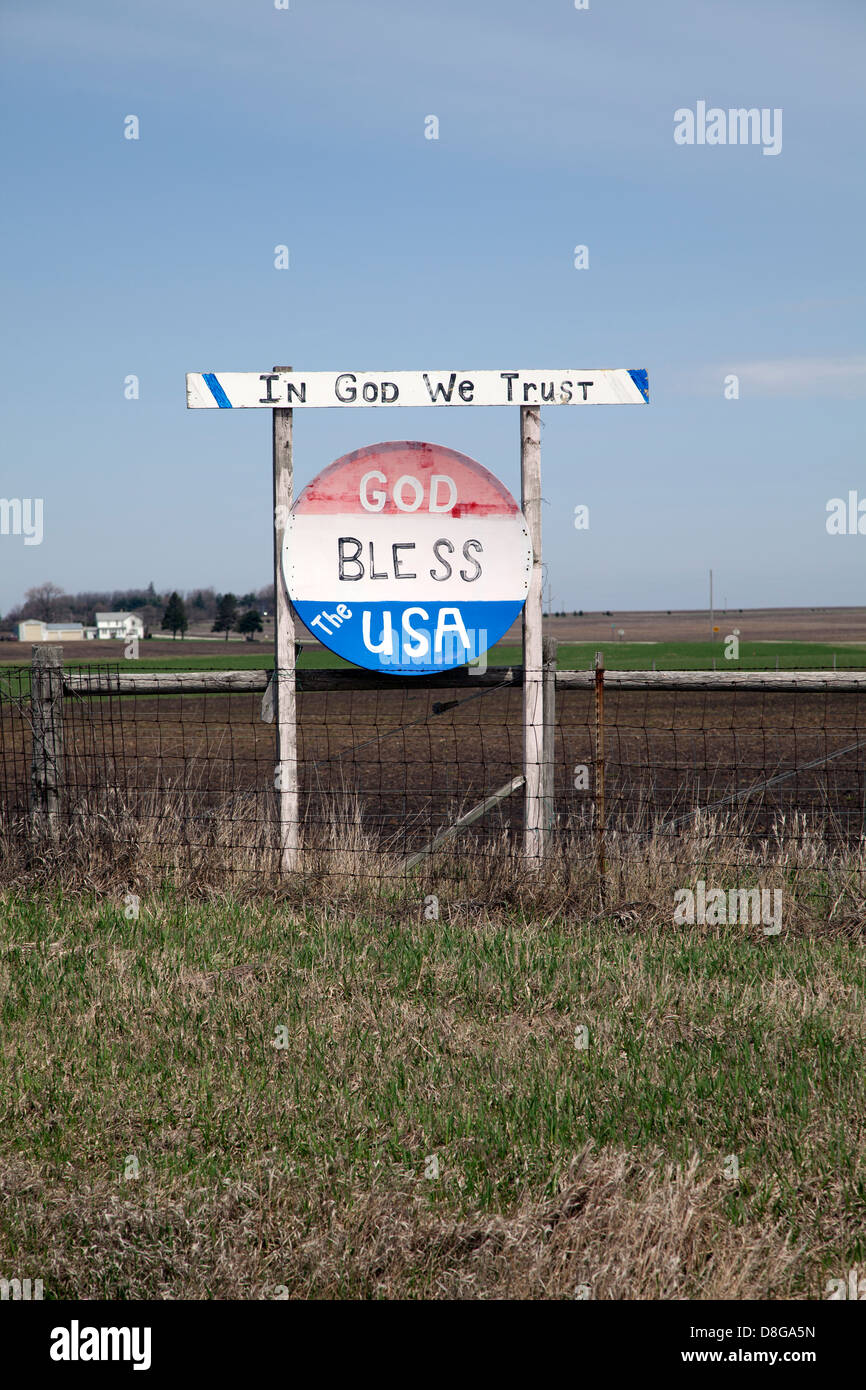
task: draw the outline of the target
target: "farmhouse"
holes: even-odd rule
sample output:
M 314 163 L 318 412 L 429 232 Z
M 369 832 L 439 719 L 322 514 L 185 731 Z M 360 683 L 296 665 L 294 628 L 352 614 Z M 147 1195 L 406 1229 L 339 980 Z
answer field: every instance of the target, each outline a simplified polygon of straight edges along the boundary
M 126 612 L 113 611 L 111 612 L 97 612 L 95 616 L 96 620 L 96 634 L 99 639 L 125 639 L 133 637 L 144 638 L 144 625 L 141 619 L 132 613 Z

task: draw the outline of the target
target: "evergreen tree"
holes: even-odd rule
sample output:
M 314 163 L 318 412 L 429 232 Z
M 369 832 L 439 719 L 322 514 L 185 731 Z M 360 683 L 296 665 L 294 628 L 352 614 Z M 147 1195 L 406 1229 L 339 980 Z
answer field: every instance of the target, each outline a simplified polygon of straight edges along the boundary
M 170 630 L 175 640 L 178 630 L 183 634 L 186 630 L 188 623 L 185 606 L 179 595 L 175 590 L 170 597 L 161 624 L 162 630 Z
M 248 641 L 252 641 L 256 633 L 263 630 L 262 618 L 259 612 L 254 609 L 250 609 L 242 614 L 237 623 L 237 631 L 245 635 Z
M 218 598 L 217 614 L 211 630 L 217 632 L 224 632 L 226 642 L 229 633 L 235 625 L 237 617 L 237 599 L 233 594 L 228 593 Z

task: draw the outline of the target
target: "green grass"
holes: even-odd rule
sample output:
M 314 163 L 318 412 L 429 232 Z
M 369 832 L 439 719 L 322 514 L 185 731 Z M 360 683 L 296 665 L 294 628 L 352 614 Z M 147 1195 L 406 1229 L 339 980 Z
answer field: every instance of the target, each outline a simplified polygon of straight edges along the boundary
M 596 650 L 603 650 L 607 670 L 650 670 L 654 661 L 656 670 L 712 670 L 714 658 L 717 670 L 776 670 L 801 669 L 833 669 L 834 655 L 837 669 L 866 669 L 866 647 L 794 642 L 741 642 L 739 661 L 725 660 L 723 643 L 696 642 L 622 643 L 612 641 L 607 643 L 560 643 L 558 656 L 559 665 L 562 670 L 588 670 L 594 667 Z M 180 643 L 177 656 L 154 658 L 144 655 L 134 662 L 125 663 L 114 658 L 112 664 L 144 672 L 273 669 L 272 653 L 239 653 L 236 647 L 210 655 L 186 655 Z M 304 648 L 299 661 L 299 669 L 355 669 L 325 648 Z M 487 654 L 488 666 L 504 666 L 521 664 L 521 651 L 518 645 L 496 644 Z M 87 664 L 106 664 L 101 661 Z
M 442 1263 L 446 1281 L 469 1256 L 441 1244 L 447 1223 L 525 1220 L 561 1195 L 576 1154 L 593 1144 L 586 1180 L 603 1205 L 606 1166 L 627 1156 L 636 1167 L 621 1192 L 637 1208 L 665 1190 L 666 1170 L 686 1174 L 706 1231 L 676 1274 L 609 1275 L 609 1296 L 652 1297 L 656 1275 L 679 1297 L 723 1296 L 735 1283 L 735 1255 L 781 1231 L 802 1254 L 790 1260 L 781 1235 L 757 1260 L 740 1296 L 820 1296 L 821 1279 L 866 1258 L 862 1104 L 863 958 L 855 942 L 802 938 L 751 939 L 736 929 L 701 934 L 521 920 L 513 910 L 424 920 L 423 909 L 380 908 L 349 917 L 318 908 L 296 915 L 274 903 L 195 903 L 166 894 L 143 900 L 138 921 L 126 920 L 121 902 L 8 896 L 3 913 L 2 1024 L 6 1123 L 0 1143 L 4 1168 L 20 1175 L 0 1205 L 0 1255 L 9 1267 L 46 1270 L 46 1288 L 56 1296 L 141 1297 L 167 1286 L 178 1296 L 250 1296 L 269 1275 L 305 1294 L 373 1294 L 380 1275 L 394 1297 L 425 1291 Z M 372 1203 L 381 1220 L 406 1224 L 405 1247 L 390 1274 L 376 1269 L 366 1224 Z M 105 1221 L 120 1201 L 136 1240 L 126 1249 L 119 1234 L 106 1259 Z M 182 1223 L 141 1214 L 177 1209 L 205 1245 L 187 1266 Z M 324 1254 L 345 1228 L 352 1254 L 334 1268 Z M 228 1191 L 245 1194 L 231 1220 L 218 1214 Z M 740 1182 L 724 1181 L 721 1168 L 731 1153 L 739 1158 Z M 217 1268 L 213 1251 L 220 1243 L 235 1252 L 232 1268 Z M 122 1180 L 128 1155 L 138 1158 L 140 1178 Z M 589 1027 L 589 1049 L 575 1050 L 575 1028 Z M 435 1153 L 441 1176 L 425 1180 L 425 1162 Z M 494 1262 L 492 1292 L 510 1277 Z M 421 1234 L 437 1230 L 441 1239 L 432 1254 Z M 606 1234 L 615 1245 L 630 1239 L 625 1228 Z M 304 1241 L 322 1257 L 304 1263 Z M 281 1026 L 287 1046 L 273 1046 Z
M 651 670 L 654 661 L 656 670 L 711 670 L 715 661 L 716 670 L 775 670 L 777 666 L 781 670 L 814 669 L 832 669 L 835 655 L 837 669 L 866 669 L 866 646 L 850 646 L 797 642 L 741 642 L 739 659 L 735 661 L 724 658 L 724 643 L 692 642 L 629 643 L 612 641 L 580 644 L 561 643 L 558 650 L 558 664 L 562 670 L 586 670 L 594 668 L 596 651 L 603 650 L 606 668 L 610 670 Z M 489 665 L 517 663 L 521 660 L 519 647 L 496 646 L 488 655 Z

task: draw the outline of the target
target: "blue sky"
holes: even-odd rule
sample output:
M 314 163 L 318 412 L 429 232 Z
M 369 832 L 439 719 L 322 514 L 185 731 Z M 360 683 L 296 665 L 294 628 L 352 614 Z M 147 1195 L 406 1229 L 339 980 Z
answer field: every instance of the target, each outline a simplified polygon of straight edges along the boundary
M 186 371 L 263 370 L 284 362 L 306 370 L 624 366 L 650 370 L 651 407 L 543 411 L 544 549 L 554 607 L 597 609 L 702 607 L 710 565 L 730 606 L 863 604 L 866 536 L 828 536 L 826 501 L 866 487 L 862 432 L 866 386 L 863 145 L 866 9 L 859 0 L 658 0 L 592 0 L 586 12 L 567 0 L 370 0 L 293 0 L 287 13 L 263 0 L 149 0 L 149 4 L 3 0 L 2 17 L 5 308 L 2 379 L 5 439 L 0 496 L 44 498 L 44 543 L 0 535 L 0 613 L 46 579 L 70 591 L 143 585 L 245 591 L 271 579 L 270 414 L 186 411 Z M 424 438 L 470 453 L 518 492 L 518 412 L 469 408 L 457 411 L 296 411 L 295 460 L 298 487 L 343 452 L 385 439 Z M 677 146 L 673 112 L 697 104 L 782 109 L 783 150 L 770 158 L 757 146 Z M 575 504 L 590 506 L 590 531 L 574 531 Z M 290 246 L 291 269 L 273 269 L 276 245 Z M 589 246 L 589 270 L 574 270 L 573 247 Z M 126 115 L 139 116 L 140 140 L 123 139 Z M 140 377 L 140 400 L 123 399 L 127 375 Z M 740 399 L 724 399 L 724 378 L 739 375 Z M 429 114 L 439 117 L 439 140 L 424 139 Z

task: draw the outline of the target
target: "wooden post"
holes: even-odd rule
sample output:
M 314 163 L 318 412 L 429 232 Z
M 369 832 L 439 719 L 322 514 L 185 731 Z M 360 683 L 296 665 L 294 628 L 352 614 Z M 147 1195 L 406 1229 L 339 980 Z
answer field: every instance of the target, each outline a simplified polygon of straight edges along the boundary
M 540 409 L 536 406 L 521 406 L 521 491 L 522 509 L 528 525 L 533 557 L 529 589 L 523 612 L 523 650 L 524 680 L 523 691 L 525 795 L 524 856 L 529 861 L 539 861 L 543 856 L 545 844 L 542 786 L 543 739 L 542 564 L 541 486 L 540 471 Z
M 433 840 L 422 849 L 405 860 L 402 866 L 404 871 L 410 870 L 426 858 L 441 845 L 458 835 L 462 830 L 479 819 L 491 809 L 523 785 L 524 779 L 522 775 L 518 775 L 435 836 Z
M 275 666 L 273 683 L 277 762 L 275 780 L 277 795 L 281 872 L 288 873 L 297 868 L 299 853 L 299 815 L 294 617 L 283 573 L 282 554 L 285 532 L 293 501 L 293 411 L 289 408 L 275 408 L 272 413 L 273 457 L 275 634 L 274 638 Z M 291 371 L 290 367 L 275 367 L 273 371 Z
M 543 782 L 542 789 L 544 834 L 549 837 L 555 825 L 555 782 L 556 726 L 555 694 L 558 641 L 545 635 L 542 643 L 543 665 Z
M 600 896 L 603 905 L 605 898 L 605 759 L 604 736 L 604 659 L 603 652 L 596 652 L 595 664 L 595 795 L 597 862 Z
M 32 760 L 31 767 L 31 822 L 35 833 L 55 841 L 59 838 L 61 825 L 63 765 L 63 702 L 62 647 L 53 645 L 32 647 L 31 686 Z

